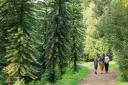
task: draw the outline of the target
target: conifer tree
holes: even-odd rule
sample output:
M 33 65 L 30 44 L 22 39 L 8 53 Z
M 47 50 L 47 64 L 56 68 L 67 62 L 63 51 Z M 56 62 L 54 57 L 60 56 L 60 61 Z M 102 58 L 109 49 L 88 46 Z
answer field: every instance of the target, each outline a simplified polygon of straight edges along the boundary
M 62 75 L 64 72 L 65 64 L 66 62 L 67 64 L 66 59 L 68 52 L 68 44 L 69 38 L 68 33 L 69 35 L 69 31 L 70 27 L 69 29 L 67 22 L 68 17 L 67 15 L 66 0 L 51 0 L 51 2 L 49 2 L 51 7 L 49 18 L 49 20 L 50 20 L 48 29 L 46 37 L 47 38 L 46 45 L 46 54 L 45 54 L 47 58 L 47 63 L 49 70 L 49 75 L 50 73 L 49 80 L 51 81 L 55 81 L 56 77 L 55 74 L 56 76 L 56 69 L 58 65 L 59 68 Z
M 5 10 L 4 5 L 6 2 L 4 1 L 0 1 L 1 5 L 0 3 L 0 11 L 1 9 L 0 14 L 0 44 L 1 42 L 0 49 L 0 70 L 8 63 L 6 62 L 4 57 L 6 53 L 5 43 L 7 43 L 7 39 L 4 38 L 6 38 L 6 34 L 5 29 L 1 28 L 6 24 L 4 17 L 3 16 L 5 13 L 2 12 Z
M 0 69 L 1 71 L 3 67 L 6 66 L 7 63 L 4 57 L 6 53 L 5 42 L 6 44 L 5 34 L 3 33 L 5 33 L 3 29 L 0 28 L 0 44 L 1 42 L 0 49 Z M 1 24 L 1 26 L 2 26 L 2 25 Z
M 40 58 L 42 65 L 42 70 L 45 71 L 46 69 L 46 60 L 47 62 L 45 54 L 46 52 L 45 51 L 46 39 L 47 41 L 46 37 L 47 31 L 49 25 L 48 24 L 49 20 L 48 19 L 48 15 L 49 11 L 48 13 L 49 5 L 48 1 L 45 1 L 41 3 L 43 4 L 42 7 L 43 17 L 42 15 L 43 18 L 42 23 L 41 21 L 43 28 L 42 26 L 42 30 L 40 31 L 42 36 L 41 37 L 41 46 L 40 50 L 41 54 L 42 54 Z
M 69 5 L 70 11 L 69 9 L 70 13 L 70 22 L 69 20 L 71 31 L 71 35 L 70 33 L 71 39 L 71 55 L 72 53 L 71 57 L 72 57 L 71 59 L 73 63 L 73 67 L 74 71 L 77 71 L 78 70 L 77 66 L 77 62 L 83 54 L 84 44 L 83 46 L 84 38 L 84 31 L 83 27 L 84 29 L 83 24 L 83 20 L 82 11 L 82 7 L 81 7 L 82 5 L 81 0 L 71 0 L 73 1 L 69 1 Z
M 4 31 L 6 34 L 5 39 L 7 39 L 8 43 L 7 41 L 5 48 L 6 46 L 6 55 L 5 57 L 8 63 L 8 66 L 6 67 L 6 71 L 9 76 L 14 76 L 14 74 L 17 78 L 17 81 L 21 80 L 24 76 L 27 76 L 33 78 L 33 79 L 37 77 L 34 74 L 35 71 L 32 65 L 32 64 L 37 63 L 36 54 L 35 46 L 33 45 L 33 41 L 34 42 L 32 38 L 31 33 L 33 30 L 35 26 L 34 27 L 34 22 L 36 19 L 34 13 L 35 9 L 33 9 L 33 2 L 30 0 L 18 0 L 20 1 L 14 0 L 6 0 L 6 3 L 4 4 L 3 5 L 1 13 L 3 18 L 2 24 Z

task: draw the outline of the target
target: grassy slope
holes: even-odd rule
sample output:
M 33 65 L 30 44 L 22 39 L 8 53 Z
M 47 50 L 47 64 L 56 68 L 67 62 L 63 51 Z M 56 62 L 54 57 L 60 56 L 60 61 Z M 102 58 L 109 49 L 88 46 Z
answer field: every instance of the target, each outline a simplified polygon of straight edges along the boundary
M 116 70 L 118 72 L 117 75 L 118 76 L 116 81 L 116 85 L 128 85 L 128 82 L 122 82 L 121 79 L 120 73 L 118 67 L 118 65 L 113 61 L 111 62 L 110 63 L 110 68 Z

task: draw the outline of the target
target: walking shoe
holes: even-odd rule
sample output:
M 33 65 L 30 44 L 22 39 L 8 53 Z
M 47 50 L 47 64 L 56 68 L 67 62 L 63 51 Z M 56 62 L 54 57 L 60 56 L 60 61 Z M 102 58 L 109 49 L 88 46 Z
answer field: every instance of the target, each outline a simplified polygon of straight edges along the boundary
M 97 72 L 94 73 L 97 74 Z

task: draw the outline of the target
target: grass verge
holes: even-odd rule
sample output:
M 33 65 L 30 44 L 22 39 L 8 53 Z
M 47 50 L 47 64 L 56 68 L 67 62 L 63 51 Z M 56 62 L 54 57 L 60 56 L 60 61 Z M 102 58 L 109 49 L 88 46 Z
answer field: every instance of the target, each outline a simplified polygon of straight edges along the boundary
M 86 66 L 88 65 L 84 63 L 80 63 L 82 64 L 79 64 L 79 71 L 77 72 L 73 72 L 73 69 L 70 68 L 72 67 L 68 67 L 65 74 L 62 76 L 62 79 L 56 81 L 56 83 L 52 84 L 48 82 L 44 83 L 43 81 L 34 81 L 29 84 L 26 85 L 79 85 L 77 84 L 81 81 L 79 80 L 82 80 L 87 77 L 87 76 L 90 72 L 90 69 Z
M 89 75 L 90 70 L 84 65 L 81 65 L 80 63 L 80 68 L 79 72 L 75 73 L 73 73 L 71 69 L 68 69 L 67 73 L 64 75 L 62 79 L 57 81 L 56 85 L 77 85 L 78 84 L 80 80 L 85 79 L 83 78 L 87 77 L 88 73 Z
M 118 66 L 118 65 L 115 61 L 111 61 L 113 62 L 110 62 L 110 68 L 117 71 L 117 74 L 116 85 L 128 85 L 128 82 L 124 82 L 120 80 L 122 79 L 120 73 Z

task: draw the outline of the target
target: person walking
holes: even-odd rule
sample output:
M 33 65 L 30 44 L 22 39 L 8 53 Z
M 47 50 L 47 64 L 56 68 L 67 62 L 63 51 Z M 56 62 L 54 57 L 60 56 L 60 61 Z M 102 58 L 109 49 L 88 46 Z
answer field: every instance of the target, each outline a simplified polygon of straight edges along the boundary
M 98 65 L 99 59 L 99 54 L 97 54 L 97 55 L 94 59 L 94 66 L 95 74 L 97 74 Z
M 108 73 L 109 67 L 109 60 L 110 60 L 108 55 L 106 54 L 104 59 L 105 67 L 105 72 Z
M 100 55 L 99 64 L 101 72 L 101 74 L 103 74 L 104 66 L 105 65 L 104 62 L 105 55 L 104 53 L 101 57 Z

